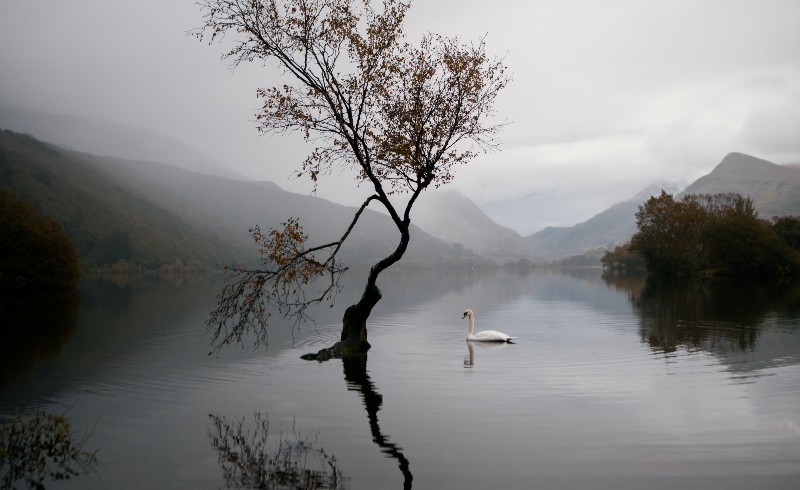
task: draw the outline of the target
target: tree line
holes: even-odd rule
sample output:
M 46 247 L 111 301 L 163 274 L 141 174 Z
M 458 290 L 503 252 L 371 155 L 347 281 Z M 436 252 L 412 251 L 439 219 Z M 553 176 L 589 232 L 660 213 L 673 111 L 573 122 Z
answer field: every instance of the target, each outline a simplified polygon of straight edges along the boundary
M 760 276 L 787 276 L 800 274 L 800 217 L 789 216 L 761 219 L 751 199 L 734 193 L 700 194 L 689 194 L 677 199 L 663 191 L 661 195 L 652 197 L 640 207 L 635 216 L 637 231 L 629 242 L 606 253 L 602 259 L 603 265 L 609 269 L 645 267 L 649 274 L 660 276 L 683 276 L 697 274 L 718 274 Z
M 10 193 L 0 191 L 0 292 L 13 292 L 73 289 L 77 284 L 81 274 L 78 252 L 74 244 L 65 233 L 58 222 L 38 214 L 32 206 Z

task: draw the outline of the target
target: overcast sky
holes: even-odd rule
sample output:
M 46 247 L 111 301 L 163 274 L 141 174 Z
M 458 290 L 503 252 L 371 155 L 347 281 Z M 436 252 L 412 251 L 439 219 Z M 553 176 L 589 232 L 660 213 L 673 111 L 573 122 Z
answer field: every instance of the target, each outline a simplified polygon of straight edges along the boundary
M 585 0 L 416 0 L 406 19 L 410 38 L 427 31 L 474 40 L 486 34 L 489 52 L 504 57 L 515 78 L 497 104 L 500 117 L 513 121 L 503 134 L 502 151 L 482 156 L 458 172 L 452 186 L 481 205 L 528 195 L 552 195 L 552 209 L 536 211 L 545 224 L 571 226 L 657 182 L 688 183 L 712 170 L 728 152 L 738 151 L 779 163 L 800 163 L 800 0 L 629 0 L 621 1 Z M 275 74 L 260 65 L 240 67 L 233 72 L 220 58 L 221 47 L 200 42 L 185 33 L 201 24 L 201 14 L 192 0 L 1 0 L 0 13 L 0 101 L 51 112 L 97 118 L 143 127 L 180 139 L 250 177 L 271 180 L 289 190 L 308 193 L 310 184 L 289 178 L 308 150 L 298 137 L 262 137 L 254 130 L 255 88 L 276 81 Z M 354 206 L 359 193 L 345 175 L 321 183 L 318 195 Z

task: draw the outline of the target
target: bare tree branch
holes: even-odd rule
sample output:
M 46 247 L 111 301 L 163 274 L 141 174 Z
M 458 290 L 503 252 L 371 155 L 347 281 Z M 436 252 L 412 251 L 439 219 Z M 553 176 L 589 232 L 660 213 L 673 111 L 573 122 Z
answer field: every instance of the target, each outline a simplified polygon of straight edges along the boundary
M 351 329 L 344 325 L 342 331 L 367 348 L 365 321 L 380 296 L 376 283 L 378 275 L 403 257 L 410 240 L 411 209 L 425 189 L 450 183 L 456 166 L 467 163 L 479 152 L 495 148 L 495 138 L 505 122 L 492 122 L 494 100 L 510 80 L 502 61 L 487 56 L 483 38 L 477 44 L 462 44 L 459 40 L 427 34 L 413 47 L 404 38 L 403 25 L 410 1 L 391 0 L 199 0 L 205 23 L 195 34 L 214 43 L 229 34 L 235 38 L 231 48 L 222 56 L 236 64 L 253 61 L 275 62 L 285 75 L 286 83 L 256 90 L 262 105 L 256 116 L 259 130 L 266 132 L 299 132 L 315 147 L 295 175 L 309 177 L 316 187 L 319 178 L 337 166 L 355 170 L 360 182 L 368 181 L 375 193 L 362 204 L 340 241 L 309 248 L 298 220 L 292 219 L 263 235 L 257 226 L 251 231 L 263 258 L 259 271 L 230 266 L 228 280 L 209 322 L 215 348 L 240 340 L 246 331 L 258 332 L 256 344 L 265 341 L 270 306 L 282 315 L 305 320 L 307 306 L 332 299 L 338 289 L 338 278 L 347 269 L 338 265 L 336 256 L 366 207 L 374 200 L 382 204 L 400 234 L 397 247 L 372 267 L 362 299 L 345 321 L 359 325 Z M 312 284 L 320 288 L 319 292 L 306 292 Z M 317 259 L 314 254 L 326 254 L 324 259 Z
M 307 239 L 297 219 L 289 218 L 281 230 L 272 229 L 264 235 L 257 226 L 250 231 L 261 253 L 261 268 L 252 269 L 239 265 L 226 267 L 226 283 L 218 298 L 218 303 L 207 323 L 212 339 L 213 353 L 232 343 L 240 343 L 246 334 L 251 333 L 256 335 L 254 342 L 256 346 L 267 342 L 266 330 L 271 314 L 270 305 L 286 318 L 292 318 L 296 323 L 310 319 L 305 312 L 309 307 L 334 299 L 339 290 L 339 280 L 347 268 L 339 264 L 336 257 L 366 208 L 378 196 L 372 195 L 361 204 L 343 235 L 337 241 L 306 248 L 305 243 Z M 319 252 L 327 253 L 326 259 L 320 261 L 314 255 Z M 319 286 L 315 293 L 309 296 L 308 291 L 311 285 Z

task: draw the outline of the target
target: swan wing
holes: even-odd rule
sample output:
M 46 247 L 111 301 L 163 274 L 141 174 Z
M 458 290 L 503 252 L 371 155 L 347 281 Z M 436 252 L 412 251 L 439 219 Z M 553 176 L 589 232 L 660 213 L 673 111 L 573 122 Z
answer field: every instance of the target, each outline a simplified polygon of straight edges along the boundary
M 511 337 L 501 332 L 492 330 L 478 332 L 473 335 L 469 337 L 469 340 L 478 341 L 485 341 L 489 342 L 493 341 L 498 342 L 509 342 L 507 341 L 517 338 L 515 337 Z

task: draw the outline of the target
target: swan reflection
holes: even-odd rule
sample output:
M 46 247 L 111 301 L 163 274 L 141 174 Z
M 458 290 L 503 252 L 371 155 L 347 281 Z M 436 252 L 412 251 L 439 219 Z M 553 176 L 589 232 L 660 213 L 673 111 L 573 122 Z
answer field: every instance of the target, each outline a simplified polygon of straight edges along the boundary
M 467 339 L 466 343 L 468 350 L 468 355 L 464 357 L 463 364 L 465 369 L 472 369 L 475 365 L 475 350 L 500 349 L 508 347 L 508 343 L 502 342 L 473 342 Z
M 377 415 L 382 405 L 382 395 L 376 391 L 375 387 L 367 372 L 367 354 L 347 356 L 342 359 L 345 379 L 349 390 L 358 391 L 361 395 L 368 416 L 370 428 L 373 440 L 381 449 L 384 453 L 397 460 L 399 468 L 404 478 L 404 489 L 411 489 L 413 477 L 410 471 L 410 463 L 403 453 L 401 447 L 391 442 L 387 436 L 383 434 L 380 428 Z
M 464 367 L 466 368 L 470 368 L 474 367 L 474 349 L 472 344 L 469 340 L 466 343 L 468 347 L 469 355 L 465 357 L 464 362 Z

